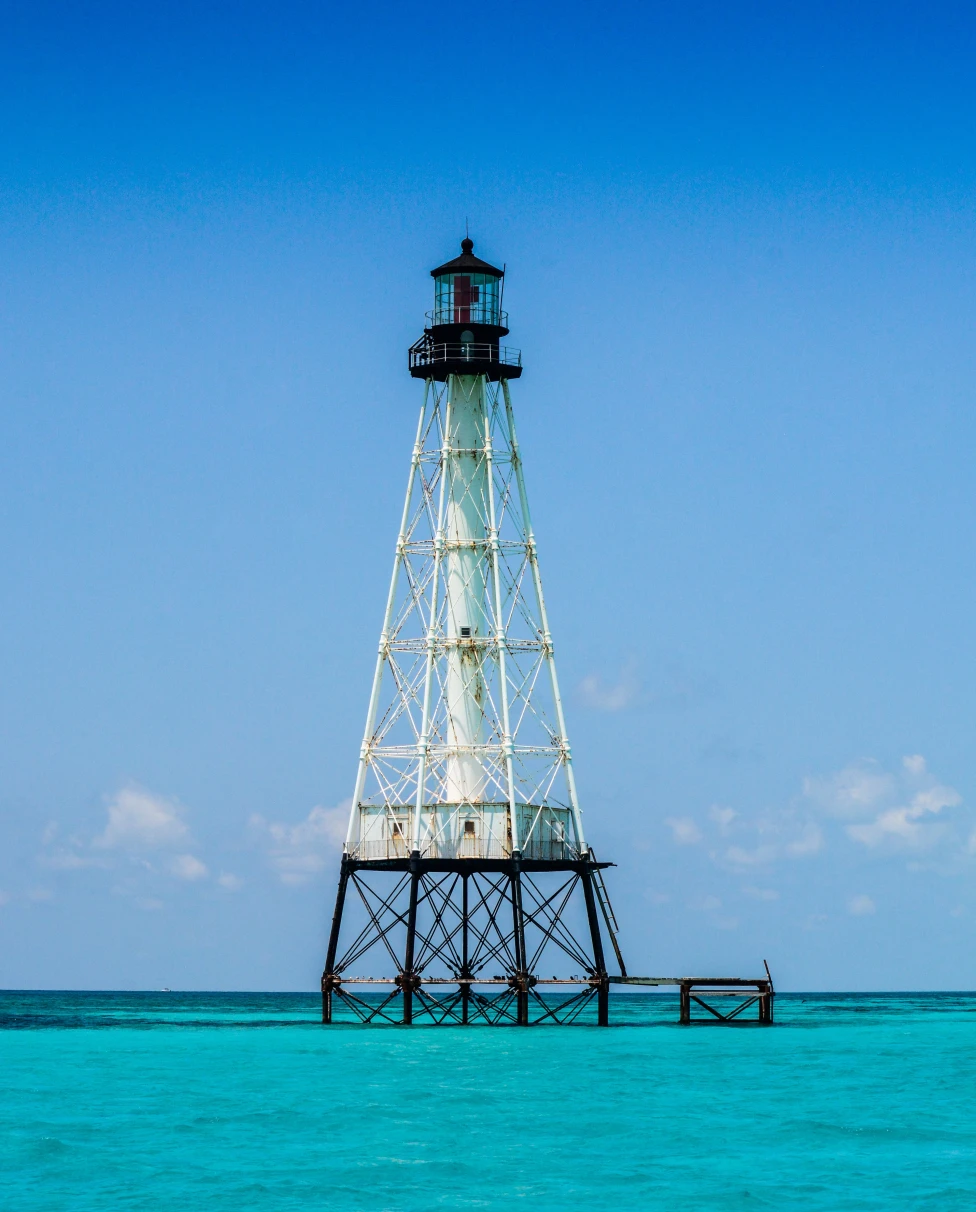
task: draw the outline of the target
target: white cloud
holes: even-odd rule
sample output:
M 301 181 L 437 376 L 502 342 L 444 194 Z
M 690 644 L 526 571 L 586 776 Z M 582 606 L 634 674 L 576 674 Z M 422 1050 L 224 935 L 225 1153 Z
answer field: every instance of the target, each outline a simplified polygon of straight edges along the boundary
M 266 821 L 258 815 L 251 818 L 251 827 L 267 835 L 271 843 L 269 850 L 270 859 L 283 883 L 291 885 L 303 884 L 332 864 L 345 839 L 349 816 L 350 800 L 333 808 L 314 807 L 304 820 L 294 825 Z
M 710 895 L 703 899 L 701 906 L 702 910 L 708 912 L 714 911 L 721 908 L 722 903 L 720 899 L 712 895 Z
M 823 848 L 824 842 L 823 832 L 816 823 L 808 821 L 802 825 L 800 835 L 786 846 L 787 853 L 792 856 L 801 857 L 816 854 Z
M 907 806 L 895 806 L 879 812 L 872 822 L 848 826 L 846 831 L 852 839 L 872 848 L 887 842 L 913 849 L 927 849 L 939 842 L 945 834 L 945 829 L 926 819 L 936 815 L 946 808 L 958 806 L 962 801 L 961 796 L 952 788 L 938 784 L 914 795 Z
M 107 818 L 104 829 L 93 838 L 78 836 L 63 837 L 56 821 L 45 828 L 42 838 L 45 847 L 37 857 L 38 864 L 54 871 L 72 871 L 87 868 L 99 868 L 115 871 L 113 892 L 139 900 L 162 875 L 188 883 L 198 882 L 210 876 L 207 864 L 189 849 L 194 843 L 184 817 L 185 810 L 177 800 L 156 794 L 131 783 L 106 799 L 105 806 Z
M 804 860 L 823 852 L 840 822 L 843 837 L 870 849 L 926 853 L 951 842 L 958 854 L 961 848 L 976 856 L 976 831 L 962 833 L 949 810 L 960 806 L 963 800 L 957 791 L 934 778 L 921 754 L 906 755 L 895 772 L 889 772 L 870 759 L 852 763 L 832 775 L 805 777 L 801 794 L 787 805 L 746 815 L 723 805 L 713 805 L 702 828 L 690 817 L 672 817 L 667 820 L 677 843 L 692 844 L 706 840 L 710 859 L 719 866 L 739 873 L 771 866 L 784 860 Z
M 958 836 L 944 810 L 960 806 L 962 798 L 954 788 L 942 784 L 929 772 L 925 758 L 919 754 L 903 756 L 899 774 L 887 773 L 874 761 L 855 762 L 831 777 L 805 779 L 804 796 L 828 816 L 847 822 L 844 831 L 850 839 L 870 849 L 929 851 L 940 844 L 954 840 L 958 846 Z
M 75 850 L 62 848 L 50 853 L 42 853 L 37 860 L 41 866 L 54 870 L 68 871 L 94 867 L 104 868 L 108 865 L 104 858 L 88 855 Z
M 804 781 L 804 795 L 829 815 L 845 819 L 861 819 L 871 815 L 876 806 L 893 792 L 896 786 L 895 778 L 883 771 L 876 762 L 862 762 L 850 765 L 833 775 L 819 778 L 808 777 Z
M 736 845 L 730 846 L 724 853 L 725 861 L 735 867 L 751 867 L 770 863 L 777 857 L 777 850 L 775 846 L 770 844 L 762 844 L 750 849 Z
M 607 686 L 599 675 L 590 675 L 584 678 L 578 688 L 579 696 L 584 705 L 606 712 L 616 712 L 631 706 L 637 699 L 641 690 L 641 684 L 637 672 L 637 662 L 632 657 L 624 667 L 616 683 Z
M 51 850 L 52 845 L 60 836 L 60 827 L 57 821 L 52 821 L 44 828 L 41 838 L 42 850 L 37 856 L 37 861 L 40 866 L 56 871 L 71 871 L 94 867 L 106 869 L 110 864 L 104 855 L 91 855 L 83 838 L 76 836 L 65 838 L 62 845 Z
M 177 801 L 158 796 L 134 785 L 122 789 L 107 803 L 108 821 L 105 831 L 93 841 L 95 847 L 108 849 L 141 850 L 173 847 L 183 844 L 188 839 L 189 831 L 182 817 L 183 810 Z
M 709 815 L 717 824 L 719 837 L 709 855 L 720 866 L 740 871 L 770 865 L 785 858 L 794 859 L 816 854 L 823 846 L 823 835 L 818 825 L 799 807 L 766 810 L 751 817 L 742 816 L 731 809 L 713 808 Z
M 179 879 L 186 881 L 194 881 L 205 878 L 208 874 L 208 869 L 204 863 L 191 854 L 182 854 L 174 857 L 169 866 L 170 873 Z
M 713 805 L 709 811 L 709 818 L 718 825 L 720 832 L 724 834 L 728 833 L 737 816 L 736 812 L 732 808 L 718 805 Z
M 673 840 L 676 844 L 685 845 L 691 845 L 696 844 L 702 840 L 702 833 L 695 821 L 687 817 L 674 818 L 669 816 L 665 821 L 672 831 Z
M 773 889 L 765 889 L 751 886 L 743 887 L 743 893 L 751 898 L 763 901 L 775 901 L 779 899 L 780 893 Z
M 240 890 L 244 884 L 244 880 L 239 876 L 229 873 L 221 873 L 217 880 L 218 885 L 222 888 L 231 892 Z
M 941 784 L 936 784 L 918 793 L 913 797 L 910 811 L 913 817 L 920 817 L 928 813 L 939 813 L 943 808 L 957 806 L 962 803 L 962 797 L 955 789 Z
M 848 902 L 848 910 L 851 915 L 858 916 L 864 916 L 873 914 L 877 911 L 875 903 L 869 896 L 861 894 L 854 897 Z

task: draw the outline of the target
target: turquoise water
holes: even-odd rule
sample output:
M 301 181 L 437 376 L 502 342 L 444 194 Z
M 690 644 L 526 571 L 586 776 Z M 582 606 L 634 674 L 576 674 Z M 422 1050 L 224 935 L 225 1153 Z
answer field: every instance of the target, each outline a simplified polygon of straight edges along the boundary
M 112 1210 L 278 1212 L 294 1209 L 430 1210 L 439 1208 L 628 1209 L 976 1209 L 976 995 L 779 996 L 775 1027 L 677 1026 L 676 997 L 614 996 L 615 1028 L 320 1027 L 315 997 L 300 995 L 0 993 L 0 1207 L 6 1210 Z

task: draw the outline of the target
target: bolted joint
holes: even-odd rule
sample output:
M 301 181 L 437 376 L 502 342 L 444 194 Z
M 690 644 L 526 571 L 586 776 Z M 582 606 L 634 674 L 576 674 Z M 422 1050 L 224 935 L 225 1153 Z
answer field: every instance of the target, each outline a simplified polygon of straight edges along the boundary
M 396 986 L 403 991 L 415 991 L 421 988 L 422 982 L 421 978 L 418 974 L 411 972 L 404 972 L 397 975 L 395 979 Z
M 335 973 L 323 973 L 321 980 L 321 990 L 323 994 L 341 989 L 341 978 L 339 974 Z
M 537 977 L 525 971 L 512 974 L 508 979 L 508 987 L 515 992 L 525 994 L 537 984 Z

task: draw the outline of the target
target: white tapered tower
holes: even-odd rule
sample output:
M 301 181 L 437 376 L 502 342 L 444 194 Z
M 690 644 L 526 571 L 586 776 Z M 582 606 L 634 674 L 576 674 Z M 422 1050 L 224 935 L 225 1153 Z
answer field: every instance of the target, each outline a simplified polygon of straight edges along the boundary
M 381 943 L 399 963 L 394 995 L 404 994 L 403 1020 L 411 1021 L 426 983 L 441 979 L 458 984 L 459 1014 L 468 1022 L 478 974 L 467 944 L 476 919 L 468 904 L 470 880 L 491 876 L 509 905 L 511 940 L 486 952 L 485 961 L 505 958 L 516 1022 L 529 1021 L 529 995 L 537 983 L 525 938 L 526 926 L 543 928 L 545 948 L 559 938 L 565 922 L 542 891 L 539 914 L 525 916 L 524 889 L 527 873 L 570 873 L 567 901 L 577 881 L 583 885 L 591 947 L 567 951 L 587 970 L 586 988 L 599 995 L 601 1020 L 605 1017 L 606 981 L 598 914 L 613 926 L 599 870 L 585 842 L 509 387 L 522 373 L 520 353 L 499 343 L 509 332 L 502 302 L 503 271 L 474 256 L 472 240 L 464 239 L 460 256 L 432 271 L 436 292 L 425 333 L 409 352 L 410 373 L 425 383 L 355 784 L 322 996 L 326 1021 L 331 1021 L 333 995 L 349 983 L 337 953 L 348 881 L 357 886 L 375 937 L 353 948 L 354 959 Z M 396 897 L 379 899 L 395 920 L 384 932 L 364 884 L 368 872 L 404 871 L 405 920 L 396 918 Z M 434 934 L 443 933 L 447 947 L 428 947 L 426 970 L 418 970 L 417 919 L 434 913 Z M 424 881 L 450 875 L 453 887 L 424 895 Z M 464 946 L 457 948 L 444 914 L 457 922 Z M 402 953 L 388 945 L 401 925 L 404 931 Z M 451 909 L 455 883 L 464 895 L 455 915 Z M 447 965 L 450 977 L 429 977 Z

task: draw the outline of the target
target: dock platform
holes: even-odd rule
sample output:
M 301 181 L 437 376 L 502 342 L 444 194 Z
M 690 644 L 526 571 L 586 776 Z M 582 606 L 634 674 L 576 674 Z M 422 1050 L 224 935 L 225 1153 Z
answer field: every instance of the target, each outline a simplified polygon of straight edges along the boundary
M 609 976 L 609 983 L 616 985 L 653 986 L 676 986 L 679 990 L 679 1022 L 685 1025 L 705 1021 L 733 1022 L 753 1006 L 757 1006 L 757 1021 L 765 1026 L 773 1023 L 775 990 L 768 965 L 764 962 L 765 976 L 761 978 L 715 977 L 671 977 Z M 692 1003 L 707 1011 L 712 1019 L 692 1018 Z M 722 1003 L 729 1008 L 721 1010 L 709 1002 L 717 998 L 734 999 L 733 1003 Z

